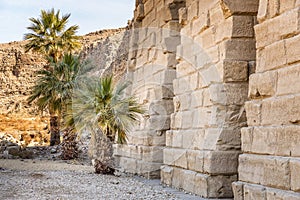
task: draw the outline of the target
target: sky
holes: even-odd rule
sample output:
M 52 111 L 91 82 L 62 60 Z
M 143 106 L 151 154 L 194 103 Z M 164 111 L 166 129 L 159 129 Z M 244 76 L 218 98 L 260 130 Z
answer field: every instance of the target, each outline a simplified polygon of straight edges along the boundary
M 49 10 L 52 8 L 60 10 L 62 14 L 71 14 L 68 25 L 70 26 L 77 24 L 80 28 L 77 35 L 82 35 L 99 30 L 103 29 L 125 27 L 127 24 L 127 20 L 132 20 L 135 0 L 0 0 L 0 43 L 5 43 L 22 40 L 25 33 L 28 33 L 27 27 L 31 24 L 29 20 L 30 17 L 38 18 L 40 14 L 40 9 Z

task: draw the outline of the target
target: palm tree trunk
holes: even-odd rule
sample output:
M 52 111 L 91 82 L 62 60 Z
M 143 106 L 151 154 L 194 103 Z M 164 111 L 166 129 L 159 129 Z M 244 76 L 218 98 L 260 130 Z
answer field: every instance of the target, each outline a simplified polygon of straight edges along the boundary
M 93 164 L 95 169 L 95 173 L 104 174 L 113 174 L 115 170 L 114 169 L 113 148 L 113 144 L 110 139 L 105 136 L 101 131 L 99 131 L 95 133 L 92 133 L 91 141 L 90 145 L 89 150 L 90 157 L 94 160 Z
M 60 144 L 60 123 L 59 118 L 60 117 L 56 116 L 51 115 L 50 118 L 50 146 L 52 146 Z

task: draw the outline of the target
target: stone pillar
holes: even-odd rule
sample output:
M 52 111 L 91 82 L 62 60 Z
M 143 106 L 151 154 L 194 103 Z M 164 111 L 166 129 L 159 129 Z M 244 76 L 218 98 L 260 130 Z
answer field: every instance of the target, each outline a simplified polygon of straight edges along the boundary
M 243 107 L 248 91 L 248 73 L 255 64 L 256 53 L 255 48 L 254 28 L 258 6 L 258 0 L 243 1 L 239 0 L 195 0 L 186 2 L 186 7 L 181 9 L 179 18 L 182 28 L 180 33 L 181 39 L 180 45 L 177 50 L 176 78 L 173 82 L 174 92 L 174 103 L 175 111 L 171 116 L 171 128 L 166 134 L 166 147 L 163 154 L 164 162 L 161 173 L 163 183 L 208 198 L 224 198 L 233 196 L 231 184 L 237 180 L 238 157 L 241 149 L 240 138 L 240 129 L 246 125 L 246 119 Z
M 170 129 L 170 115 L 174 112 L 173 103 L 173 81 L 176 77 L 176 48 L 180 41 L 178 17 L 178 10 L 185 5 L 185 1 L 173 0 L 166 1 L 156 0 L 145 0 L 136 2 L 136 8 L 134 12 L 134 18 L 132 22 L 128 69 L 127 74 L 128 79 L 133 81 L 129 93 L 136 96 L 140 102 L 144 105 L 147 111 L 140 123 L 139 126 L 135 127 L 128 136 L 128 143 L 125 145 L 115 145 L 115 156 L 119 170 L 142 175 L 148 178 L 158 178 L 160 175 L 160 168 L 163 163 L 163 149 L 165 146 L 165 141 L 166 131 Z
M 293 0 L 261 0 L 259 6 L 258 19 L 258 23 L 255 27 L 257 54 L 257 65 L 255 73 L 250 76 L 249 85 L 249 95 L 250 101 L 246 102 L 245 106 L 247 115 L 247 121 L 248 127 L 242 129 L 242 149 L 243 153 L 239 158 L 239 181 L 234 183 L 233 187 L 236 200 L 249 199 L 267 200 L 272 199 L 279 199 L 300 200 L 300 194 L 300 115 L 300 67 L 299 63 L 300 59 L 300 38 L 299 15 L 300 5 L 299 1 Z

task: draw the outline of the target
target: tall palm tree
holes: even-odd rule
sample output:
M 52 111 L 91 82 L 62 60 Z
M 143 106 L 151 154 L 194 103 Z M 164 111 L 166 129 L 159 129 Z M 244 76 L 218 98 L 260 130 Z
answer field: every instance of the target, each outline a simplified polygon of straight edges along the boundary
M 126 135 L 130 130 L 133 124 L 139 119 L 139 115 L 144 113 L 144 110 L 134 97 L 130 96 L 125 96 L 124 92 L 128 84 L 120 84 L 115 87 L 111 76 L 98 79 L 89 79 L 83 78 L 81 84 L 77 85 L 77 89 L 73 95 L 72 104 L 73 102 L 72 110 L 73 112 L 68 114 L 71 120 L 75 125 L 77 131 L 89 130 L 92 134 L 93 141 L 96 146 L 97 151 L 95 156 L 96 164 L 95 169 L 97 173 L 112 173 L 114 170 L 114 166 L 112 156 L 112 143 L 117 142 L 122 144 L 126 142 Z
M 87 65 L 80 63 L 79 56 L 74 56 L 70 54 L 67 54 L 63 56 L 62 60 L 58 62 L 50 61 L 49 69 L 45 69 L 38 71 L 39 77 L 34 87 L 33 87 L 31 96 L 27 99 L 29 103 L 35 101 L 41 111 L 42 111 L 46 108 L 48 108 L 50 115 L 50 130 L 51 136 L 50 145 L 52 146 L 60 143 L 60 135 L 59 131 L 60 123 L 63 112 L 67 112 L 67 106 L 68 102 L 71 98 L 73 89 L 77 79 L 82 71 L 82 67 Z
M 29 19 L 32 23 L 27 29 L 31 31 L 31 33 L 27 33 L 24 35 L 24 39 L 29 41 L 25 46 L 26 53 L 30 50 L 41 53 L 47 57 L 50 57 L 56 62 L 62 57 L 64 53 L 70 53 L 80 48 L 81 44 L 79 40 L 80 36 L 76 36 L 76 33 L 80 26 L 76 25 L 71 26 L 68 28 L 66 28 L 70 14 L 63 15 L 61 18 L 59 9 L 56 13 L 53 7 L 50 11 L 41 10 L 40 18 L 33 18 L 33 17 Z

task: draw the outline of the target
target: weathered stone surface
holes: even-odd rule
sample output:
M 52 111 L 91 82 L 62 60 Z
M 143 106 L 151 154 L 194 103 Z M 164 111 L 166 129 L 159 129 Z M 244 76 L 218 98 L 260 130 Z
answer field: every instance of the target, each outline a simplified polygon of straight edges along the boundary
M 230 16 L 234 14 L 239 14 L 244 13 L 252 15 L 256 15 L 257 11 L 258 11 L 259 1 L 257 0 L 251 0 L 242 3 L 238 1 L 240 0 L 222 0 L 221 3 L 222 8 L 225 16 Z
M 243 192 L 244 188 L 243 189 L 244 185 L 242 182 L 235 182 L 233 183 L 232 184 L 233 192 L 234 200 L 244 200 L 243 193 L 244 195 L 244 190 Z
M 283 41 L 279 41 L 268 46 L 263 49 L 258 51 L 258 61 L 257 59 L 258 64 L 256 68 L 256 71 L 259 72 L 263 72 L 281 67 L 287 63 L 286 53 L 285 46 L 285 42 Z
M 204 157 L 204 172 L 215 175 L 222 174 L 234 174 L 237 172 L 238 160 L 239 153 L 235 151 L 234 152 L 226 151 L 208 151 L 210 152 L 205 152 Z
M 258 127 L 242 128 L 242 150 L 247 153 L 264 154 L 274 155 L 279 156 L 291 156 L 300 157 L 300 151 L 299 147 L 300 139 L 299 133 L 300 129 L 297 125 L 292 125 L 283 127 L 282 126 L 274 127 Z
M 250 84 L 249 87 L 249 97 L 253 99 L 258 98 L 273 96 L 276 93 L 277 73 L 273 71 L 269 72 L 252 74 L 249 79 Z
M 300 170 L 300 159 L 291 159 L 290 161 L 291 177 L 291 189 L 296 192 L 300 192 L 300 172 L 299 174 Z M 300 195 L 299 193 L 299 197 L 300 199 Z
M 223 78 L 225 82 L 232 82 L 247 81 L 248 79 L 248 63 L 244 61 L 226 60 L 224 60 L 223 64 L 222 62 L 223 74 Z
M 265 200 L 266 198 L 266 192 L 264 187 L 257 185 L 252 185 L 248 184 L 244 186 L 244 200 L 251 200 L 255 199 L 260 200 Z
M 239 157 L 239 180 L 272 187 L 288 190 L 291 186 L 290 180 L 289 159 L 282 157 L 262 156 L 256 155 L 244 154 Z
M 288 97 L 283 98 L 265 101 L 264 100 L 262 104 L 261 115 L 261 124 L 265 125 L 269 125 L 296 124 L 300 121 L 300 96 L 290 96 L 292 97 L 286 96 Z

